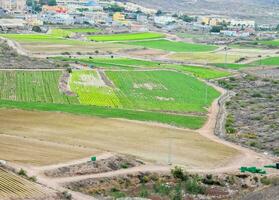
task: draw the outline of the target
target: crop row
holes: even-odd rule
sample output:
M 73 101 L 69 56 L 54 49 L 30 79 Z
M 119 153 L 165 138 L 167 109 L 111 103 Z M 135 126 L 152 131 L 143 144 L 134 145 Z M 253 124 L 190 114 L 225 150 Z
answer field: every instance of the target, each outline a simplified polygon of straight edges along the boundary
M 4 169 L 0 168 L 0 199 L 2 200 L 14 198 L 18 199 L 19 198 L 30 198 L 41 197 L 45 195 L 38 186 L 22 178 L 7 172 Z
M 7 100 L 12 100 L 28 102 L 36 102 L 59 103 L 65 103 L 69 104 L 74 103 L 78 103 L 77 97 L 71 97 L 64 95 L 60 92 L 58 87 L 61 74 L 61 72 L 38 72 L 16 71 L 2 71 L 0 74 L 0 98 Z

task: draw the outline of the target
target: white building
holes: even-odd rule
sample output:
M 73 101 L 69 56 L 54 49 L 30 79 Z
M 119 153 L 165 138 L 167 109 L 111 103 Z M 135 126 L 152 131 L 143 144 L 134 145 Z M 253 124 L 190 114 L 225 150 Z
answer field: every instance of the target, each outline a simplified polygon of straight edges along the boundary
M 154 18 L 154 22 L 157 24 L 162 25 L 166 25 L 172 22 L 174 22 L 177 20 L 173 17 L 169 16 L 155 16 Z
M 56 24 L 60 24 L 69 25 L 74 24 L 74 18 L 71 16 L 67 14 L 59 13 L 60 14 L 56 13 L 47 13 L 41 16 L 41 20 L 45 23 Z
M 231 20 L 230 23 L 231 26 L 243 27 L 247 27 L 254 28 L 255 26 L 255 21 L 249 20 Z

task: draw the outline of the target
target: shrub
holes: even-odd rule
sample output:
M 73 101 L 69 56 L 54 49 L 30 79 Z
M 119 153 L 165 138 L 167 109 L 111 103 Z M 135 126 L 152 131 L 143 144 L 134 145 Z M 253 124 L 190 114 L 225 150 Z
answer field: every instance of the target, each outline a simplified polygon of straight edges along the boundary
M 145 185 L 143 184 L 141 187 L 139 194 L 139 196 L 143 198 L 147 198 L 149 195 L 149 193 Z
M 163 196 L 168 196 L 166 195 L 170 194 L 171 187 L 168 185 L 164 183 L 158 182 L 156 182 L 153 187 L 154 192 L 159 194 Z
M 265 176 L 266 177 L 262 177 L 260 180 L 262 184 L 266 185 L 270 185 L 271 184 L 271 180 L 267 177 Z
M 190 179 L 186 182 L 185 187 L 186 191 L 190 193 L 191 194 L 204 194 L 205 192 L 205 188 L 198 183 L 197 180 L 193 179 Z
M 175 179 L 178 179 L 182 181 L 186 181 L 188 178 L 188 174 L 186 173 L 184 173 L 183 169 L 181 167 L 175 166 L 175 168 L 171 170 L 171 173 Z
M 257 98 L 262 98 L 262 95 L 259 93 L 254 93 L 250 96 Z
M 125 169 L 127 169 L 129 167 L 128 163 L 121 163 L 120 166 L 120 168 Z
M 115 188 L 112 188 L 110 192 L 110 196 L 111 196 L 115 199 L 126 197 L 126 194 L 122 192 Z
M 27 179 L 33 182 L 36 182 L 37 180 L 38 179 L 34 176 L 30 177 Z
M 72 195 L 67 191 L 66 191 L 62 192 L 62 194 L 63 198 L 67 200 L 71 200 L 72 199 Z
M 21 169 L 20 170 L 18 173 L 18 175 L 22 176 L 27 177 L 27 172 L 25 170 Z

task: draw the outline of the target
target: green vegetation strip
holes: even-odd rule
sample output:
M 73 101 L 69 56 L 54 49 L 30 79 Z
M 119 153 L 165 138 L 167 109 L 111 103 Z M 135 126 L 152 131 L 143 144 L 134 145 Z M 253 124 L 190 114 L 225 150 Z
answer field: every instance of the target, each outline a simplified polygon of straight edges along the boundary
M 264 59 L 260 60 L 259 60 L 253 63 L 254 65 L 258 65 L 271 66 L 279 66 L 279 57 L 271 57 L 267 58 Z
M 218 78 L 225 77 L 230 75 L 230 73 L 226 71 L 210 68 L 201 67 L 197 66 L 186 66 L 184 65 L 166 64 L 158 62 L 142 60 L 125 58 L 91 58 L 93 59 L 87 58 L 71 58 L 61 57 L 57 57 L 53 59 L 58 59 L 64 61 L 73 62 L 77 62 L 90 65 L 90 66 L 97 67 L 107 68 L 128 69 L 134 69 L 138 67 L 149 68 L 173 69 L 176 70 L 192 74 L 197 77 L 204 79 L 213 79 Z
M 27 43 L 38 43 L 36 42 L 42 43 L 55 44 L 72 45 L 76 45 L 85 46 L 92 45 L 91 42 L 85 41 L 76 40 L 63 38 L 63 36 L 65 36 L 68 34 L 66 33 L 61 33 L 57 32 L 53 35 L 49 34 L 0 34 L 0 37 L 2 37 L 22 43 L 26 42 Z
M 158 33 L 147 32 L 143 33 L 136 33 L 118 34 L 104 35 L 100 35 L 88 36 L 88 39 L 95 41 L 104 41 L 102 42 L 109 41 L 125 41 L 140 40 L 153 39 L 164 38 L 165 36 L 164 34 Z
M 229 63 L 225 64 L 226 63 L 217 63 L 213 65 L 217 66 L 216 67 L 229 69 L 233 69 L 238 70 L 243 68 L 252 67 L 252 65 L 246 64 Z
M 172 41 L 167 40 L 163 39 L 159 39 L 161 40 L 143 41 L 125 42 L 125 44 L 137 46 L 141 46 L 147 48 L 156 49 L 173 52 L 204 52 L 216 50 L 218 48 L 217 46 L 200 44 L 189 43 Z
M 179 127 L 194 129 L 197 129 L 202 127 L 206 120 L 206 117 L 194 116 L 182 116 L 169 114 L 165 114 L 154 112 L 150 112 L 136 111 L 121 109 L 116 109 L 104 107 L 91 106 L 81 105 L 57 104 L 50 103 L 22 102 L 4 100 L 0 100 L 0 108 L 19 109 L 27 110 L 50 111 L 62 112 L 81 115 L 102 117 L 103 118 L 120 118 L 132 120 L 146 121 L 151 122 L 155 122 L 172 125 Z
M 270 40 L 266 41 L 260 41 L 257 43 L 270 46 L 278 47 L 279 45 L 279 40 Z

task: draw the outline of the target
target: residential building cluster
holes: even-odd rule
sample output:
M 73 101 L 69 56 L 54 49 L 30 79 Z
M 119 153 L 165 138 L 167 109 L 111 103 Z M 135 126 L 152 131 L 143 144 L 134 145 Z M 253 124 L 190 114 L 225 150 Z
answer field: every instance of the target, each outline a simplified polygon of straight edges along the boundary
M 147 31 L 153 28 L 171 32 L 172 31 L 183 30 L 192 32 L 197 31 L 208 33 L 223 35 L 229 37 L 248 37 L 255 33 L 256 24 L 255 21 L 249 20 L 232 19 L 220 16 L 188 16 L 183 13 L 166 13 L 152 9 L 146 8 L 133 3 L 107 0 L 56 0 L 56 5 L 43 5 L 39 11 L 31 6 L 26 6 L 26 0 L 0 0 L 0 17 L 5 12 L 10 14 L 17 13 L 21 13 L 21 16 L 16 18 L 24 19 L 26 24 L 30 26 L 57 25 L 67 25 L 94 26 L 110 28 L 113 33 L 123 28 L 132 31 Z M 213 31 L 215 26 L 220 28 L 216 31 Z M 35 0 L 38 5 L 40 0 Z

